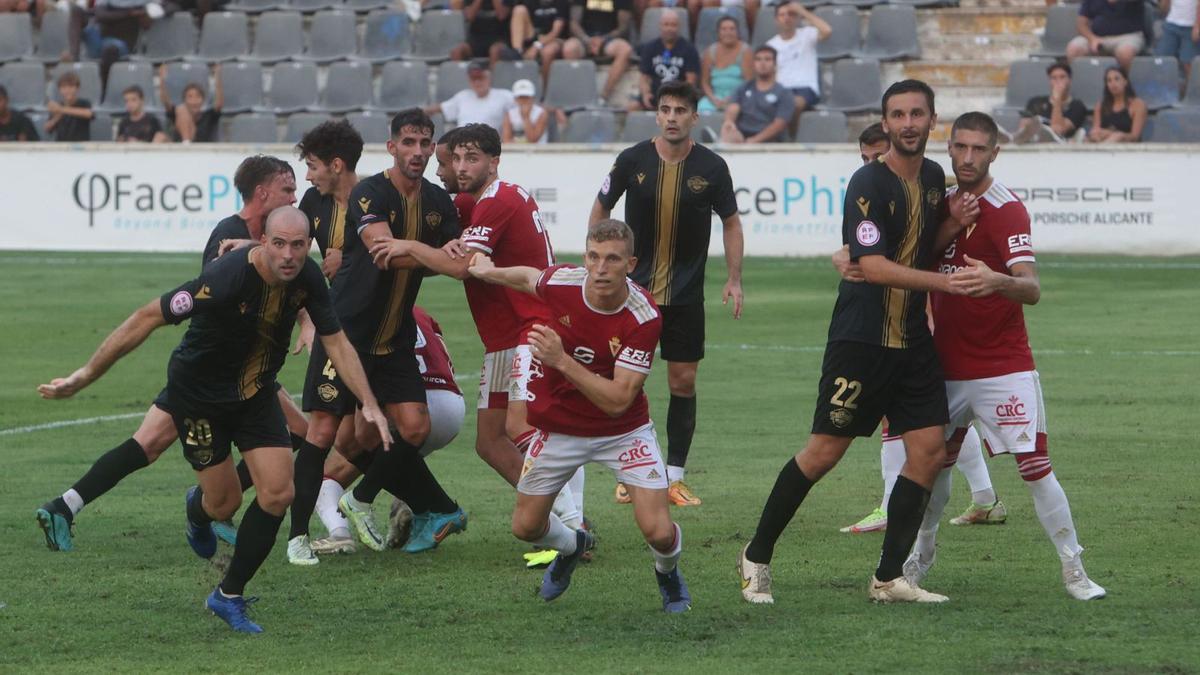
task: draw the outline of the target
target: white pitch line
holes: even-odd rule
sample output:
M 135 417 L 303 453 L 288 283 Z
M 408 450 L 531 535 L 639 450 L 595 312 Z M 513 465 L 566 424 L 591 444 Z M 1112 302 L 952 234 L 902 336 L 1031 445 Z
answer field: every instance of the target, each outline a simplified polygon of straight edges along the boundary
M 92 258 L 63 256 L 59 257 L 41 256 L 0 256 L 0 264 L 76 265 L 97 264 L 131 264 L 144 263 L 167 264 L 195 264 L 195 255 L 181 254 L 177 256 L 150 255 L 139 257 L 110 257 Z

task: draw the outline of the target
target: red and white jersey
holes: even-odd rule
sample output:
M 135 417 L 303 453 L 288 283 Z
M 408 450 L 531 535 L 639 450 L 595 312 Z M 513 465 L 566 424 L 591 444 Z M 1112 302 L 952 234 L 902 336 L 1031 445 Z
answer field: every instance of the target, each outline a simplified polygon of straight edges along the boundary
M 522 187 L 496 180 L 481 195 L 470 214 L 470 225 L 464 229 L 461 238 L 465 245 L 489 255 L 497 267 L 527 266 L 543 270 L 554 264 L 554 258 L 548 235 L 543 227 L 536 202 Z M 533 324 L 546 321 L 542 314 L 542 306 L 533 296 L 471 278 L 464 282 L 469 305 L 486 352 L 490 353 L 515 347 Z
M 1035 368 L 1024 320 L 1022 305 L 999 294 L 976 298 L 932 292 L 931 297 L 935 330 L 934 335 L 936 346 L 947 380 L 972 380 L 993 377 L 1015 372 L 1031 371 Z M 940 259 L 938 271 L 948 275 L 966 266 L 964 255 L 986 263 L 993 271 L 1009 274 L 1014 264 L 1035 261 L 1030 232 L 1030 216 L 1020 200 L 1004 186 L 994 181 L 989 189 L 979 198 L 980 214 L 975 224 L 962 230 Z
M 462 395 L 455 379 L 452 362 L 442 335 L 442 330 L 435 320 L 422 308 L 414 306 L 413 313 L 417 329 L 417 336 L 414 351 L 426 390 L 445 390 Z
M 472 194 L 461 192 L 454 195 L 453 202 L 459 214 L 459 222 L 464 230 L 470 226 L 471 218 L 476 202 Z
M 552 317 L 548 323 L 561 337 L 564 351 L 590 371 L 611 380 L 617 366 L 648 375 L 662 328 L 662 319 L 658 308 L 646 290 L 627 280 L 629 295 L 623 307 L 609 314 L 592 308 L 584 297 L 587 270 L 570 264 L 545 269 L 538 281 L 536 290 L 546 312 Z M 649 423 L 648 401 L 641 391 L 632 405 L 619 417 L 610 417 L 591 402 L 557 370 L 545 367 L 534 359 L 529 387 L 528 420 L 530 425 L 544 431 L 584 437 L 605 437 L 623 434 Z

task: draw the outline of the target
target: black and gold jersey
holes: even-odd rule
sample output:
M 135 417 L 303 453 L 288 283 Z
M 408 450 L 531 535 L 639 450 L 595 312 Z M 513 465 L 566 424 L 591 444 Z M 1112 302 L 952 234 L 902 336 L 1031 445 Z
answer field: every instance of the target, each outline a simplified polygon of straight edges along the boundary
M 635 252 L 638 259 L 632 278 L 648 290 L 659 305 L 683 305 L 703 303 L 703 285 L 714 212 L 722 219 L 737 213 L 737 206 L 728 166 L 722 158 L 704 146 L 696 144 L 682 162 L 671 164 L 662 161 L 652 138 L 622 151 L 602 184 L 598 197 L 600 204 L 611 211 L 622 195 L 626 194 L 625 219 L 635 234 Z
M 365 227 L 378 222 L 387 223 L 394 238 L 416 240 L 438 248 L 459 235 L 458 213 L 448 193 L 423 178 L 418 199 L 408 200 L 399 193 L 385 171 L 362 180 L 354 188 L 350 197 L 343 259 L 331 285 L 335 310 L 355 348 L 365 354 L 383 355 L 398 350 L 411 350 L 417 336 L 412 310 L 425 270 L 378 270 L 360 234 Z
M 897 175 L 880 159 L 855 171 L 846 190 L 843 221 L 843 242 L 849 246 L 851 259 L 856 261 L 863 256 L 881 255 L 898 264 L 915 269 L 929 270 L 934 262 L 933 245 L 944 214 L 945 171 L 936 163 L 925 158 L 916 180 L 908 181 Z M 925 316 L 926 292 L 842 280 L 829 331 L 829 341 L 847 340 L 897 348 L 906 348 L 931 337 Z
M 182 392 L 191 400 L 212 403 L 222 403 L 246 400 L 263 388 L 272 385 L 289 349 L 292 329 L 300 308 L 306 308 L 320 335 L 330 335 L 340 330 L 324 278 L 317 263 L 306 257 L 298 278 L 283 284 L 269 284 L 254 266 L 256 258 L 265 252 L 258 246 L 230 252 L 205 267 L 198 277 L 162 295 L 160 300 L 161 312 L 168 323 L 176 324 L 191 319 L 187 332 L 173 353 L 168 368 L 168 386 Z
M 338 204 L 333 195 L 322 195 L 316 187 L 310 187 L 303 196 L 298 207 L 308 217 L 310 225 L 310 236 L 317 242 L 321 255 L 324 257 L 329 249 L 344 250 L 347 227 L 346 222 L 348 206 Z
M 246 221 L 237 213 L 220 221 L 211 233 L 202 255 L 202 268 L 217 258 L 221 242 L 230 239 L 249 239 L 250 235 Z

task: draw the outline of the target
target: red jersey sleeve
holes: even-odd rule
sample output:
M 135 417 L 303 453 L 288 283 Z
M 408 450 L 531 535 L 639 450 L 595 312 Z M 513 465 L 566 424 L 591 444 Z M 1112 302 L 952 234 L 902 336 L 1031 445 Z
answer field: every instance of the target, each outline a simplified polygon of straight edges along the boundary
M 573 266 L 563 264 L 549 267 L 542 271 L 535 285 L 535 291 L 537 296 L 543 300 L 548 300 L 548 295 L 547 287 L 551 278 L 560 270 L 566 269 Z
M 515 210 L 514 206 L 509 200 L 496 196 L 478 201 L 470 213 L 471 223 L 464 230 L 461 238 L 465 245 L 492 256 Z
M 990 230 L 995 248 L 1007 268 L 1011 269 L 1013 265 L 1024 262 L 1031 263 L 1036 262 L 1031 239 L 1030 219 L 1027 209 L 1019 202 L 1010 202 L 1001 208 L 997 222 L 1004 225 Z
M 655 350 L 661 334 L 661 317 L 656 317 L 637 326 L 627 338 L 616 358 L 614 366 L 649 375 Z

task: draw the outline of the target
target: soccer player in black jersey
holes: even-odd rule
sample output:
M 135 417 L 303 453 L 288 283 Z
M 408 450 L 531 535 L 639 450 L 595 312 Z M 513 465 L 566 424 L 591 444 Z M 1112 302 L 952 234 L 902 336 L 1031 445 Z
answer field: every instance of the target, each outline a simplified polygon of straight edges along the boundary
M 698 91 L 686 82 L 668 82 L 658 89 L 656 118 L 661 135 L 622 151 L 602 184 L 590 216 L 589 225 L 609 217 L 622 194 L 626 194 L 625 219 L 635 233 L 637 266 L 630 278 L 650 291 L 662 311 L 663 329 L 660 344 L 661 358 L 668 362 L 668 383 L 671 395 L 667 416 L 669 497 L 679 507 L 702 503 L 682 479 L 696 424 L 696 379 L 699 362 L 704 356 L 704 330 L 703 285 L 714 211 L 722 220 L 727 276 L 722 303 L 733 301 L 733 318 L 741 317 L 743 298 L 741 279 L 743 248 L 743 233 L 729 170 L 724 160 L 709 149 L 692 141 L 689 134 L 697 121 Z M 617 502 L 630 501 L 621 484 L 617 486 Z
M 192 320 L 185 335 L 172 354 L 168 369 L 167 402 L 187 459 L 197 474 L 199 485 L 188 490 L 186 502 L 187 538 L 196 554 L 211 559 L 217 546 L 210 522 L 228 518 L 239 508 L 243 493 L 230 456 L 231 444 L 236 444 L 251 469 L 257 496 L 242 518 L 234 554 L 224 578 L 208 597 L 205 605 L 237 631 L 256 633 L 263 630 L 247 617 L 243 589 L 270 552 L 284 514 L 292 498 L 292 460 L 285 420 L 274 389 L 275 378 L 285 359 L 297 313 L 306 308 L 330 356 L 351 391 L 362 401 L 362 417 L 378 433 L 386 436 L 388 424 L 369 387 L 361 363 L 339 323 L 318 265 L 307 256 L 311 245 L 307 220 L 300 210 L 285 205 L 269 214 L 260 246 L 236 250 L 204 269 L 199 276 L 139 308 L 102 343 L 87 363 L 69 376 L 38 387 L 43 398 L 68 398 L 99 378 L 120 358 L 137 348 L 157 327 Z
M 948 276 L 928 271 L 961 225 L 972 220 L 973 201 L 957 197 L 948 205 L 944 197 L 945 175 L 940 166 L 924 157 L 926 142 L 936 119 L 933 91 L 923 81 L 907 80 L 891 85 L 882 98 L 883 127 L 891 139 L 891 151 L 855 172 L 846 190 L 842 235 L 852 259 L 860 264 L 867 283 L 841 282 L 828 334 L 811 434 L 806 447 L 784 465 L 764 508 L 754 538 L 739 554 L 738 566 L 744 599 L 754 603 L 773 603 L 769 567 L 775 543 L 814 483 L 838 463 L 855 436 L 871 436 L 885 414 L 892 432 L 902 436 L 908 457 L 888 503 L 888 523 L 878 567 L 869 585 L 869 598 L 882 602 L 944 602 L 947 598 L 906 582 L 901 568 L 916 538 L 932 486 L 947 457 L 943 434 L 949 416 L 944 381 L 925 315 L 926 291 L 962 293 L 951 286 Z
M 75 517 L 85 505 L 99 498 L 127 476 L 153 463 L 175 440 L 177 436 L 164 389 L 153 402 L 133 436 L 101 456 L 83 477 L 59 497 L 48 502 L 36 511 L 49 550 L 68 551 L 73 548 L 72 525 Z M 217 257 L 223 243 L 227 246 L 235 240 L 260 239 L 267 215 L 277 207 L 295 204 L 295 177 L 289 164 L 275 157 L 259 155 L 249 157 L 241 162 L 234 175 L 234 183 L 245 204 L 239 212 L 220 221 L 211 234 L 202 255 L 202 269 Z M 306 432 L 307 422 L 286 391 L 280 389 L 279 395 L 293 438 L 293 447 L 298 447 Z M 221 538 L 233 544 L 235 529 L 229 523 L 218 523 L 216 529 Z M 250 473 L 241 462 L 237 468 L 245 489 L 250 485 Z

